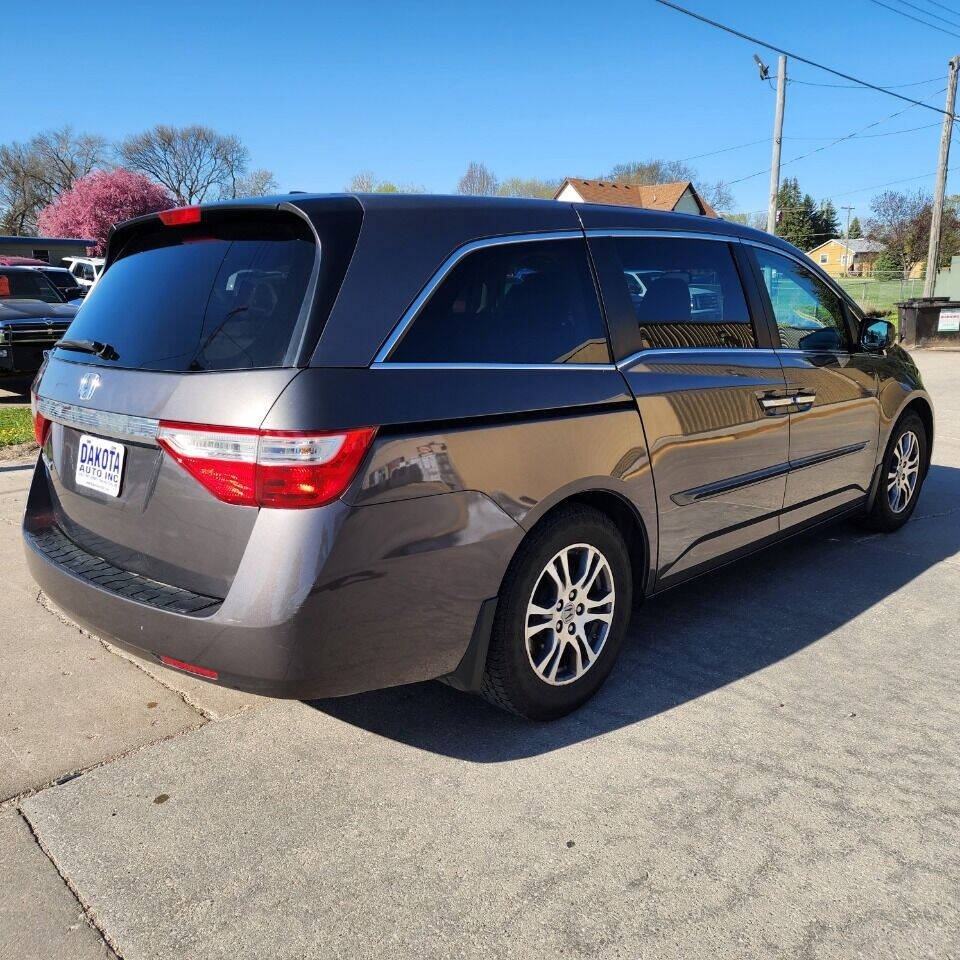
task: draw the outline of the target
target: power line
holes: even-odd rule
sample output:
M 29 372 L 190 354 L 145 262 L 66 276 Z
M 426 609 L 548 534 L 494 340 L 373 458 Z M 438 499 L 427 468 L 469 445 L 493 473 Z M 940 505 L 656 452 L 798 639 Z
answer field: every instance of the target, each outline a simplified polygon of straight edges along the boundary
M 783 162 L 782 167 L 828 149 L 837 144 L 860 136 L 863 132 L 903 114 L 913 108 L 912 105 L 871 123 L 853 132 L 834 139 L 830 142 L 807 152 L 807 153 L 793 157 Z M 752 174 L 727 182 L 728 187 L 764 174 L 768 170 L 761 170 Z M 945 91 L 941 90 L 929 95 L 930 97 L 939 95 Z M 918 103 L 917 105 L 927 106 L 926 104 Z
M 960 15 L 960 11 L 957 11 L 940 3 L 935 0 L 925 0 L 931 5 L 936 6 L 948 12 L 953 14 Z
M 660 4 L 715 28 L 786 56 L 861 86 L 886 94 L 916 106 L 920 106 L 941 114 L 946 112 L 942 109 L 922 102 L 898 93 L 891 89 L 867 82 L 789 51 L 763 40 L 735 29 L 690 10 L 668 0 L 653 0 Z
M 947 35 L 960 39 L 960 33 L 954 33 L 920 18 L 891 6 L 881 0 L 868 0 L 873 3 L 894 13 Z
M 771 138 L 765 138 L 740 144 L 680 159 L 678 162 L 682 163 L 694 160 L 712 156 L 751 146 L 770 142 Z
M 799 84 L 809 86 L 829 88 L 852 89 L 865 89 L 859 84 L 820 83 L 796 79 L 792 78 L 788 78 L 788 84 Z M 901 84 L 891 84 L 885 89 L 892 90 L 924 85 L 934 82 L 942 82 L 947 78 L 943 77 L 935 77 L 927 80 Z
M 939 20 L 953 27 L 960 27 L 960 23 L 954 21 L 948 20 L 941 15 L 935 13 L 921 7 L 917 6 L 909 0 L 898 0 L 903 5 L 918 11 L 926 16 Z
M 880 138 L 934 128 L 939 128 L 942 124 L 935 122 L 936 123 L 882 133 L 857 135 L 856 139 Z M 810 141 L 823 140 L 844 139 L 827 136 L 819 137 L 783 137 L 784 140 Z

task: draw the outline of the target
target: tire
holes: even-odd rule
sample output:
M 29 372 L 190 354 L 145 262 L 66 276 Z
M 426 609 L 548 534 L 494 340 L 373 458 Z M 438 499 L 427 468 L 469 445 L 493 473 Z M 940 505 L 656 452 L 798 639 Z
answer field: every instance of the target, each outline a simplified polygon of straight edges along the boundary
M 594 695 L 610 673 L 621 648 L 631 616 L 634 578 L 628 550 L 620 531 L 608 516 L 590 507 L 578 505 L 560 509 L 536 527 L 518 549 L 505 576 L 494 621 L 481 691 L 492 704 L 531 720 L 556 719 L 576 709 Z M 565 557 L 569 577 L 563 569 Z
M 863 521 L 869 529 L 882 532 L 892 532 L 903 526 L 910 518 L 915 508 L 926 472 L 927 458 L 927 438 L 924 424 L 917 414 L 908 411 L 895 425 L 883 458 L 879 483 L 873 505 Z

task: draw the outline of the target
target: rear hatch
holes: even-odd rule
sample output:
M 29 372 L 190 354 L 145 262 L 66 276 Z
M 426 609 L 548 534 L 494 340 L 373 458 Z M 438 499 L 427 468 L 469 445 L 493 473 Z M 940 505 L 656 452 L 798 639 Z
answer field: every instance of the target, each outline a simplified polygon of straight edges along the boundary
M 222 428 L 221 443 L 243 446 L 245 436 L 255 434 L 271 407 L 312 351 L 355 245 L 361 216 L 358 208 L 340 201 L 326 213 L 307 216 L 290 205 L 186 208 L 132 221 L 118 228 L 110 240 L 106 269 L 38 378 L 34 401 L 41 431 L 47 429 L 44 451 L 51 509 L 50 521 L 83 550 L 125 570 L 207 596 L 224 597 L 239 565 L 259 508 L 229 491 L 230 477 L 201 476 L 163 440 L 170 431 L 195 426 Z

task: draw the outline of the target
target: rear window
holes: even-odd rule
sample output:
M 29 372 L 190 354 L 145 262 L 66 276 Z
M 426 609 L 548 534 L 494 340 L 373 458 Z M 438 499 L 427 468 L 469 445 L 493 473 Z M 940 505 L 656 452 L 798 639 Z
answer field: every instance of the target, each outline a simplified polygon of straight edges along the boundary
M 108 343 L 118 356 L 115 361 L 59 349 L 59 353 L 110 366 L 180 372 L 278 367 L 291 364 L 306 314 L 304 302 L 316 255 L 316 245 L 308 225 L 293 214 L 266 212 L 255 215 L 205 211 L 201 224 L 168 228 L 154 221 L 134 231 L 88 295 L 69 330 L 68 338 Z
M 0 300 L 14 299 L 37 300 L 49 303 L 62 303 L 63 299 L 47 278 L 40 273 L 30 270 L 0 270 Z

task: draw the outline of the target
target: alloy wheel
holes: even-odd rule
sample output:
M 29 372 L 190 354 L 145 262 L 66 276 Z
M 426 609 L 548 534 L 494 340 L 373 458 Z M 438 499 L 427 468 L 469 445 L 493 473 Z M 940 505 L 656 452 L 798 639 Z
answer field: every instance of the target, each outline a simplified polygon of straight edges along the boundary
M 919 476 L 920 456 L 919 440 L 913 431 L 907 430 L 899 438 L 893 452 L 893 456 L 888 474 L 887 494 L 891 511 L 895 514 L 901 513 L 912 500 Z
M 569 684 L 583 676 L 596 662 L 609 635 L 614 614 L 616 597 L 612 570 L 605 556 L 590 544 L 579 543 L 568 546 L 556 553 L 540 573 L 528 602 L 525 620 L 525 644 L 530 665 L 540 680 L 551 685 Z

